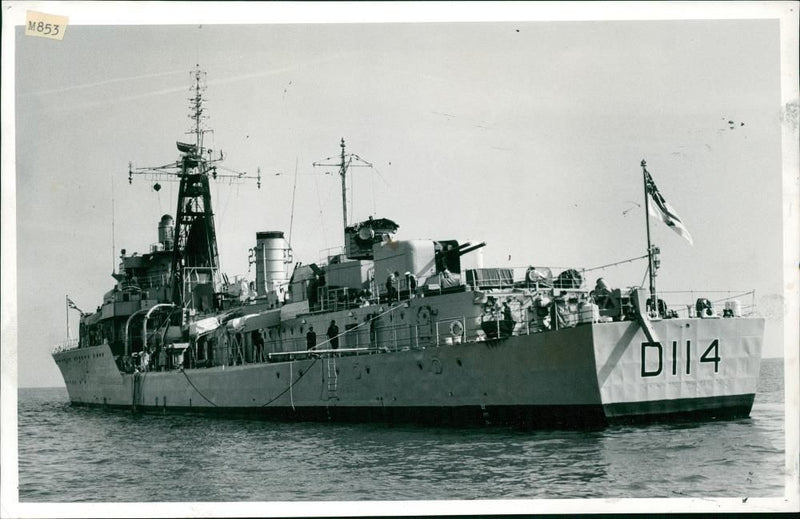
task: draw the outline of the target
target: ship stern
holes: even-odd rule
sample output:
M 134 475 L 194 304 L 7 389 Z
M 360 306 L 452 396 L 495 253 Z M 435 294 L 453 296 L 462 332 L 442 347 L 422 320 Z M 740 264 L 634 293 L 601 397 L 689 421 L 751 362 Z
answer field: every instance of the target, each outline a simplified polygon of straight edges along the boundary
M 608 422 L 613 423 L 666 419 L 715 419 L 748 417 L 751 411 L 758 383 L 764 328 L 764 318 L 712 318 L 706 319 L 672 319 L 649 322 L 654 335 L 649 339 L 640 324 L 633 322 L 600 323 L 592 325 L 597 376 L 604 413 Z

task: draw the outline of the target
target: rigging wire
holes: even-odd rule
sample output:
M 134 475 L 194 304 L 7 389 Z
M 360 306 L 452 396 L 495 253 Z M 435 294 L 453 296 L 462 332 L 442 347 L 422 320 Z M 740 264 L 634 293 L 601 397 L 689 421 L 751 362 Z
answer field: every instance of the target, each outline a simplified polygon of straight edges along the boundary
M 371 169 L 373 169 L 378 176 L 384 183 L 387 187 L 391 188 L 392 187 L 390 183 L 384 178 L 380 171 L 377 167 L 373 165 Z
M 220 235 L 222 232 L 222 222 L 225 215 L 229 206 L 231 197 L 233 193 L 233 189 L 229 189 L 227 196 L 221 208 L 219 220 Z M 221 201 L 221 197 L 219 195 L 220 187 L 219 182 L 217 182 L 217 199 Z M 236 197 L 239 198 L 239 184 L 237 183 L 235 188 L 236 192 Z M 232 181 L 229 186 L 233 185 Z
M 642 259 L 648 258 L 648 255 L 641 256 L 616 262 L 603 265 L 586 269 L 584 269 L 584 272 L 588 272 L 618 265 L 635 261 Z
M 349 178 L 350 180 L 350 209 L 349 214 L 352 221 L 356 221 L 354 210 L 354 202 L 355 198 L 354 187 L 354 175 L 351 174 Z M 349 160 L 348 163 L 349 166 Z
M 375 177 L 374 175 L 370 175 L 370 183 L 371 191 L 373 206 L 372 215 L 376 217 L 376 209 L 375 188 Z
M 297 179 L 299 158 L 296 156 L 295 172 L 292 199 L 290 218 L 289 235 L 288 243 L 289 243 L 290 248 L 292 243 L 292 235 L 293 225 L 296 194 Z
M 327 235 L 325 229 L 324 219 L 323 215 L 321 199 L 320 194 L 318 181 L 316 175 L 314 178 L 315 182 L 316 190 L 318 201 L 319 212 L 320 218 L 320 227 L 322 231 L 324 244 L 325 244 L 326 251 L 328 247 L 327 242 Z
M 645 269 L 644 276 L 640 284 L 639 285 L 640 288 L 643 288 L 644 286 L 645 281 L 647 278 L 650 268 L 649 263 L 648 265 Z
M 116 263 L 115 228 L 115 205 L 114 182 L 114 176 L 112 173 L 111 178 L 111 212 L 112 234 L 112 272 L 116 274 Z

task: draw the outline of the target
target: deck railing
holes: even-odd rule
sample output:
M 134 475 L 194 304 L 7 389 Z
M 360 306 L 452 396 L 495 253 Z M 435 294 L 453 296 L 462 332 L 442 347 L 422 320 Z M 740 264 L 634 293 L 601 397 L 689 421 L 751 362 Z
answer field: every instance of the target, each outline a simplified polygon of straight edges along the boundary
M 572 285 L 566 288 L 576 288 L 585 286 L 587 269 L 580 267 L 542 266 L 526 266 L 520 267 L 485 268 L 481 269 L 465 269 L 460 276 L 464 284 L 474 290 L 501 289 L 515 287 L 535 288 L 558 287 L 560 276 L 568 272 L 578 273 L 580 277 L 577 281 L 577 286 Z
M 57 343 L 50 353 L 54 354 L 59 353 L 70 350 L 78 348 L 80 342 L 78 338 L 70 338 L 58 343 Z
M 322 333 L 314 347 L 308 349 L 304 333 L 266 340 L 260 353 L 248 354 L 246 360 L 242 344 L 238 364 L 293 360 L 317 356 L 365 355 L 386 352 L 423 349 L 505 337 L 553 331 L 565 326 L 570 327 L 583 322 L 572 311 L 573 321 L 561 323 L 558 313 L 551 314 L 552 319 L 546 329 L 534 325 L 532 308 L 527 304 L 515 307 L 512 319 L 506 320 L 499 312 L 488 322 L 495 325 L 491 331 L 485 328 L 486 319 L 482 319 L 480 330 L 476 330 L 466 315 L 446 317 L 425 325 L 382 323 L 376 319 L 408 307 L 408 303 L 401 303 L 386 308 L 382 306 L 379 314 L 366 321 L 350 325 L 337 336 L 338 348 L 331 348 L 331 340 Z M 677 312 L 679 317 L 697 317 L 694 309 L 698 298 L 708 298 L 714 306 L 714 317 L 723 315 L 724 303 L 750 297 L 750 304 L 736 304 L 738 315 L 748 316 L 755 312 L 755 290 L 746 292 L 726 291 L 660 291 L 657 295 L 670 303 L 668 308 Z M 691 298 L 691 303 L 680 305 L 670 300 L 682 295 Z M 561 293 L 580 292 L 589 294 L 585 289 L 564 289 Z
M 658 290 L 656 296 L 665 300 L 670 308 L 678 313 L 678 317 L 696 317 L 696 304 L 698 299 L 703 298 L 708 299 L 712 304 L 716 315 L 722 315 L 725 308 L 725 303 L 739 301 L 742 316 L 751 316 L 757 314 L 756 295 L 756 290 L 744 291 L 721 291 L 699 290 L 678 291 Z

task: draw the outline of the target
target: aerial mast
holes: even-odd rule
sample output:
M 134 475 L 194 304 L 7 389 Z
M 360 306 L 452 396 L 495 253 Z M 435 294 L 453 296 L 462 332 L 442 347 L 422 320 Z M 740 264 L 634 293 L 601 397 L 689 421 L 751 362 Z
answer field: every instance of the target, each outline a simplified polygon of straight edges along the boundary
M 333 159 L 333 157 L 326 158 L 321 162 L 314 162 L 312 166 L 338 166 L 341 179 L 342 203 L 343 231 L 348 225 L 346 194 L 346 178 L 347 172 L 350 167 L 372 167 L 374 166 L 357 155 L 352 153 L 347 154 L 345 150 L 345 141 L 343 137 L 340 143 L 341 151 L 338 163 L 324 163 L 324 161 L 328 161 Z
M 342 137 L 340 145 L 341 149 L 340 173 L 342 188 L 342 199 L 343 229 L 347 227 L 348 221 L 347 215 L 346 196 L 346 170 L 347 168 L 345 160 L 345 142 Z
M 191 111 L 189 117 L 195 121 L 194 128 L 189 131 L 195 134 L 195 145 L 197 150 L 202 154 L 203 145 L 202 138 L 204 132 L 202 128 L 202 120 L 206 118 L 203 115 L 203 104 L 202 93 L 205 89 L 201 82 L 205 74 L 200 68 L 198 64 L 192 74 L 195 80 L 194 89 L 194 97 L 190 98 L 191 103 L 190 107 Z

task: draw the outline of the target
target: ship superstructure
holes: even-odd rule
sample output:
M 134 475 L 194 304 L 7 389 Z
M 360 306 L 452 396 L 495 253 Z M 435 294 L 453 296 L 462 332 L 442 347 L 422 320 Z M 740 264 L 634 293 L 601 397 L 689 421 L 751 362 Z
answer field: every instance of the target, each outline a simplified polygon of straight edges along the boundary
M 158 241 L 147 254 L 122 254 L 115 285 L 96 312 L 81 316 L 80 338 L 54 353 L 73 403 L 125 407 L 143 410 L 195 410 L 242 412 L 281 418 L 442 423 L 508 423 L 532 426 L 586 426 L 631 419 L 680 416 L 720 417 L 749 415 L 757 384 L 764 319 L 744 316 L 740 302 L 699 299 L 689 308 L 670 309 L 654 290 L 659 249 L 648 242 L 649 288 L 608 288 L 601 279 L 589 289 L 587 269 L 530 265 L 519 268 L 463 268 L 462 257 L 486 245 L 450 239 L 399 239 L 396 221 L 375 217 L 349 224 L 346 214 L 345 176 L 350 166 L 370 164 L 346 150 L 343 138 L 337 164 L 342 180 L 344 251 L 318 263 L 297 263 L 282 230 L 259 231 L 249 252 L 256 279 L 229 281 L 220 271 L 209 182 L 218 176 L 218 159 L 203 146 L 201 73 L 196 71 L 192 110 L 194 143 L 177 143 L 180 159 L 172 165 L 131 170 L 129 174 L 166 174 L 179 181 L 176 216 L 164 215 L 158 223 Z M 646 205 L 652 199 L 665 222 L 679 230 L 683 225 L 661 196 L 642 161 Z M 241 180 L 246 174 L 223 173 Z

